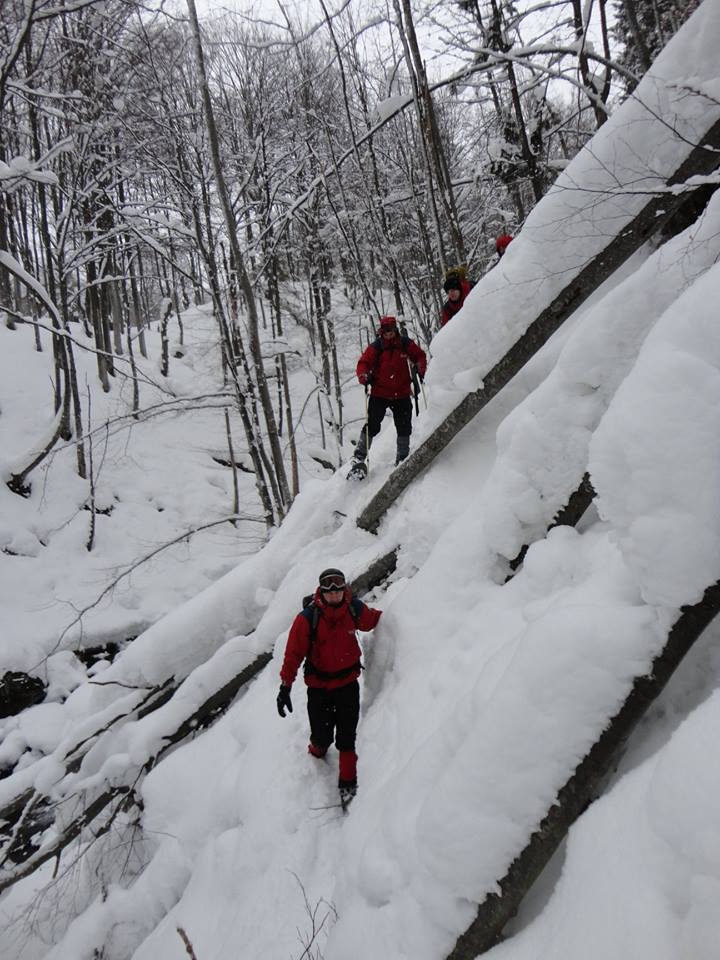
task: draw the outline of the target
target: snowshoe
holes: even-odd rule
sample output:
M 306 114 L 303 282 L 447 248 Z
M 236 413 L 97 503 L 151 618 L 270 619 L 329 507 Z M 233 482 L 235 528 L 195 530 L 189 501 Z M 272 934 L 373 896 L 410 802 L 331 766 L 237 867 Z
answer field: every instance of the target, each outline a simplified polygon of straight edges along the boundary
M 367 477 L 368 469 L 367 465 L 365 461 L 354 461 L 352 466 L 347 475 L 347 480 L 363 480 Z
M 344 812 L 346 812 L 350 803 L 355 796 L 357 791 L 357 783 L 348 783 L 339 785 L 340 804 Z

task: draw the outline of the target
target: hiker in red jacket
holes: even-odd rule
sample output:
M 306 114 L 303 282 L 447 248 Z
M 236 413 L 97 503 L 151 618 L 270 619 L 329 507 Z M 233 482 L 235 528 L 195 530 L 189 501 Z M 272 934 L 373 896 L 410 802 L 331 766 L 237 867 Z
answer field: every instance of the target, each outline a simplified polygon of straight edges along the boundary
M 497 237 L 495 243 L 498 260 L 503 257 L 509 244 L 512 242 L 513 238 L 510 234 L 504 234 Z
M 464 304 L 465 300 L 473 285 L 470 280 L 466 277 L 464 268 L 456 268 L 450 270 L 446 273 L 443 287 L 448 297 L 442 308 L 440 316 L 440 322 L 441 328 L 457 314 Z
M 285 717 L 285 710 L 293 711 L 290 692 L 300 666 L 305 661 L 304 677 L 307 688 L 307 707 L 310 726 L 309 754 L 316 758 L 324 757 L 334 738 L 339 754 L 339 789 L 343 808 L 355 794 L 357 787 L 355 740 L 359 713 L 359 678 L 361 670 L 361 653 L 355 630 L 369 631 L 376 627 L 382 612 L 369 607 L 352 595 L 342 571 L 331 567 L 321 573 L 315 594 L 295 618 L 290 631 L 280 675 L 281 684 L 277 699 L 277 708 L 281 717 Z
M 370 389 L 366 423 L 355 449 L 353 467 L 350 473 L 359 478 L 366 473 L 366 460 L 368 447 L 381 428 L 382 421 L 389 407 L 392 413 L 397 433 L 396 466 L 408 456 L 412 422 L 412 380 L 410 364 L 414 364 L 421 381 L 425 375 L 427 364 L 425 352 L 409 337 L 400 335 L 395 316 L 382 316 L 380 320 L 379 337 L 367 347 L 359 359 L 356 370 L 359 382 Z

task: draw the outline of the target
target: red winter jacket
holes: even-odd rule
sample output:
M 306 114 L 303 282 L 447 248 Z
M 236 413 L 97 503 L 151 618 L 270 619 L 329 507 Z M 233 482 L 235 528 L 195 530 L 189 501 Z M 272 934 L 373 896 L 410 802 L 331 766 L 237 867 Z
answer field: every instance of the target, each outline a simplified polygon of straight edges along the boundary
M 371 396 L 389 400 L 410 397 L 412 392 L 412 382 L 408 366 L 408 359 L 416 364 L 420 378 L 425 376 L 427 361 L 424 351 L 413 341 L 408 338 L 397 335 L 389 342 L 383 338 L 379 338 L 369 345 L 359 359 L 356 370 L 360 383 L 365 383 L 367 376 L 371 375 Z
M 358 618 L 354 620 L 349 608 L 351 593 L 346 587 L 343 603 L 337 607 L 327 606 L 318 588 L 313 598 L 319 612 L 315 638 L 310 651 L 311 623 L 303 613 L 297 614 L 290 631 L 280 674 L 282 685 L 291 686 L 295 680 L 299 667 L 309 654 L 308 665 L 325 674 L 333 674 L 357 664 L 357 668 L 343 677 L 332 679 L 323 678 L 310 671 L 305 674 L 305 682 L 308 687 L 333 689 L 346 685 L 359 677 L 361 652 L 356 636 L 356 630 L 367 631 L 374 629 L 383 612 L 363 604 Z
M 453 302 L 448 299 L 444 304 L 441 311 L 440 320 L 441 327 L 456 315 L 462 307 L 468 294 L 474 285 L 467 280 L 461 282 L 461 295 L 457 301 Z

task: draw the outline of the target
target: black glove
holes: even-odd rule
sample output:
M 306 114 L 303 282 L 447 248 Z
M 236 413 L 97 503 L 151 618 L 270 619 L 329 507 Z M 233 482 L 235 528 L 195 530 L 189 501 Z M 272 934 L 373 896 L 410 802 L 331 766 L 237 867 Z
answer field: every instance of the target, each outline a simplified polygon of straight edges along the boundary
M 293 712 L 293 708 L 290 695 L 291 686 L 281 685 L 277 697 L 276 702 L 279 715 L 283 718 L 286 716 L 285 711 L 285 707 L 291 713 Z

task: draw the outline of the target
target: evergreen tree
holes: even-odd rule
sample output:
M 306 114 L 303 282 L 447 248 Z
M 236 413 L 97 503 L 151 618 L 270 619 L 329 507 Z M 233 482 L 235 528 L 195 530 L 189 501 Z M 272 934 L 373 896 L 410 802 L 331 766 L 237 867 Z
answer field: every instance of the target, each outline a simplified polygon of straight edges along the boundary
M 640 78 L 650 67 L 653 61 L 669 40 L 700 4 L 701 0 L 618 0 L 615 5 L 616 22 L 613 32 L 616 40 L 623 48 L 618 62 L 638 78 L 634 81 L 625 76 L 626 93 L 632 92 Z

